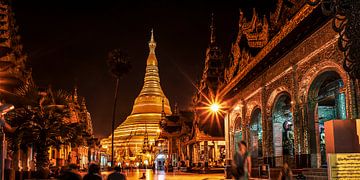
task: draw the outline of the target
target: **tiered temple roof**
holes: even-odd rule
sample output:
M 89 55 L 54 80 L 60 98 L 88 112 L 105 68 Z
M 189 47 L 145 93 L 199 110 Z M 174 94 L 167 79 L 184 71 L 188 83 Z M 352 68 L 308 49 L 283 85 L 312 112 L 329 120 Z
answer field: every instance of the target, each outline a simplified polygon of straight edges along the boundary
M 15 23 L 14 15 L 10 5 L 8 1 L 0 1 L 0 80 L 0 93 L 2 98 L 11 102 L 15 99 L 13 94 L 15 89 L 21 85 L 31 80 L 31 73 L 30 69 L 26 67 L 27 56 L 24 54 L 22 45 L 20 42 L 20 37 L 18 34 L 18 28 Z

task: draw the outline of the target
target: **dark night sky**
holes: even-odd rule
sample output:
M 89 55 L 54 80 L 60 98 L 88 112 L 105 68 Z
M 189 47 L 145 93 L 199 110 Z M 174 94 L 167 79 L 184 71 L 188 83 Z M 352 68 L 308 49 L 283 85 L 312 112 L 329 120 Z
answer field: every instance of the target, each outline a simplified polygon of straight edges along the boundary
M 237 29 L 239 7 L 253 3 L 253 0 L 244 0 L 230 3 L 222 1 L 214 2 L 207 1 L 187 2 L 149 1 L 136 3 L 128 1 L 113 2 L 73 3 L 76 1 L 56 1 L 30 2 L 17 0 L 13 4 L 17 24 L 20 28 L 20 32 L 25 51 L 29 56 L 29 64 L 32 68 L 35 82 L 41 86 L 51 84 L 55 87 L 71 91 L 76 83 L 80 95 L 86 97 L 88 109 L 92 117 L 95 134 L 100 137 L 108 136 L 111 131 L 111 117 L 115 80 L 109 75 L 106 62 L 107 52 L 115 48 L 120 48 L 129 54 L 133 69 L 121 81 L 118 101 L 116 125 L 121 123 L 131 111 L 134 100 L 142 88 L 148 49 L 148 43 L 150 36 L 150 29 L 154 28 L 155 38 L 157 45 L 156 51 L 160 70 L 161 85 L 173 108 L 176 101 L 181 109 L 186 109 L 191 101 L 191 97 L 195 90 L 191 83 L 201 77 L 206 50 L 209 40 L 209 21 L 211 12 L 215 12 L 215 20 L 217 35 L 217 39 L 226 56 Z

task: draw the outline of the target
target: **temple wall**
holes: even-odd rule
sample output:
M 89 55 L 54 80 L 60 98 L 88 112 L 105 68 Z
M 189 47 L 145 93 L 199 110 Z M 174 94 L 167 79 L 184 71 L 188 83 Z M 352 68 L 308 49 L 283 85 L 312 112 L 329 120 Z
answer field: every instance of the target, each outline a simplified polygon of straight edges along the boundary
M 339 75 L 344 84 L 340 90 L 345 94 L 346 100 L 346 113 L 347 119 L 356 117 L 355 107 L 353 102 L 354 88 L 353 83 L 342 67 L 343 57 L 342 52 L 338 49 L 337 42 L 338 34 L 334 32 L 331 25 L 331 20 L 306 39 L 284 56 L 274 65 L 268 69 L 246 86 L 241 89 L 237 95 L 231 99 L 231 102 L 235 102 L 230 110 L 227 119 L 229 119 L 229 125 L 226 133 L 229 133 L 230 150 L 228 156 L 229 158 L 234 153 L 233 134 L 236 129 L 241 129 L 243 134 L 242 139 L 249 143 L 249 125 L 252 112 L 255 108 L 260 108 L 262 116 L 262 124 L 263 136 L 262 140 L 263 152 L 264 157 L 260 159 L 259 163 L 268 163 L 275 167 L 275 162 L 273 142 L 273 127 L 272 118 L 273 106 L 280 94 L 286 93 L 290 96 L 291 102 L 291 111 L 293 119 L 294 133 L 294 150 L 295 154 L 292 165 L 299 167 L 319 167 L 319 153 L 315 153 L 310 149 L 311 140 L 317 132 L 317 125 L 311 127 L 310 122 L 316 120 L 314 112 L 310 112 L 309 92 L 310 86 L 315 79 L 323 72 L 332 71 Z

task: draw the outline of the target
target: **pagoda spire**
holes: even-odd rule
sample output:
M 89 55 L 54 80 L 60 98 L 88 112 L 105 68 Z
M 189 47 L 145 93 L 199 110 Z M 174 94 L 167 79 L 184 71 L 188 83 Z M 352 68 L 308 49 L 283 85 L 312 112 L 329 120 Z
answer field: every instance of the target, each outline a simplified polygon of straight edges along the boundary
M 151 31 L 151 37 L 149 43 L 148 42 L 149 48 L 149 55 L 147 61 L 147 66 L 157 66 L 158 64 L 157 59 L 155 55 L 155 53 L 156 43 L 154 39 L 153 28 Z
M 210 44 L 214 44 L 216 39 L 215 31 L 214 18 L 214 13 L 212 13 L 211 16 L 210 31 Z
M 148 55 L 146 68 L 143 87 L 139 95 L 136 99 L 133 108 L 132 114 L 137 114 L 147 112 L 157 112 L 161 113 L 162 109 L 162 100 L 164 100 L 164 110 L 166 115 L 172 114 L 170 108 L 168 100 L 164 94 L 161 87 L 159 74 L 158 63 L 155 53 L 156 43 L 154 39 L 154 32 L 152 28 L 151 32 L 150 41 L 148 42 L 149 46 L 149 55 Z
M 178 115 L 179 111 L 178 110 L 178 104 L 179 103 L 175 102 L 174 113 L 174 115 Z
M 155 55 L 155 53 L 156 43 L 154 39 L 154 35 L 153 31 L 154 32 L 152 28 L 151 31 L 151 37 L 149 43 L 149 48 L 150 52 L 149 53 L 149 58 L 151 54 L 152 56 L 152 54 Z M 155 59 L 156 61 L 156 56 Z
M 77 85 L 75 85 L 74 88 L 73 97 L 74 101 L 78 103 L 78 96 L 77 89 Z

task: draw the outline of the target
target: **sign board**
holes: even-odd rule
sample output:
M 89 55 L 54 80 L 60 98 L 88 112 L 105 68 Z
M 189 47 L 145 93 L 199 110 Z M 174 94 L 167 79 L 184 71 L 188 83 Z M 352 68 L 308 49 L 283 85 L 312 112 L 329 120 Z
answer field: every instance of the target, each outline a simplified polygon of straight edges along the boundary
M 282 132 L 282 124 L 280 123 L 274 123 L 273 126 L 273 135 L 274 149 L 276 158 L 278 156 L 282 156 L 283 154 L 282 149 L 283 151 Z
M 360 153 L 338 153 L 336 154 L 328 154 L 328 179 L 335 180 L 356 179 L 360 179 Z

